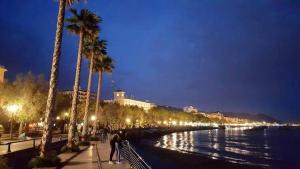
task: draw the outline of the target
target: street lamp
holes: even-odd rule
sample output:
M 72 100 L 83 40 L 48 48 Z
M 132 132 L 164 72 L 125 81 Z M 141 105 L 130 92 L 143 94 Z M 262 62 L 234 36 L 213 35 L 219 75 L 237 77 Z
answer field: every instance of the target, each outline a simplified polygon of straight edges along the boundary
M 66 112 L 63 114 L 67 117 L 70 115 L 68 114 L 70 113 Z
M 16 104 L 10 104 L 12 105 L 8 105 L 6 108 L 7 111 L 11 114 L 10 125 L 10 139 L 12 139 L 13 125 L 13 115 L 18 112 L 21 108 L 21 106 Z
M 126 123 L 129 123 L 127 124 L 131 123 L 131 119 L 130 118 L 126 118 Z
M 94 121 L 96 120 L 96 116 L 92 115 L 94 116 L 91 116 L 91 120 Z

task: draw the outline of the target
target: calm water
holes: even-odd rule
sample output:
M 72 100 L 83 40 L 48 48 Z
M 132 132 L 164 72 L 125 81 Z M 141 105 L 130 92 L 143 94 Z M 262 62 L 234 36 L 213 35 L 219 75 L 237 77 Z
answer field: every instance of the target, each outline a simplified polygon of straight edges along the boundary
M 300 169 L 300 129 L 289 129 L 289 130 L 274 128 L 264 129 L 255 131 L 239 130 L 232 130 L 234 129 L 227 130 L 221 129 L 207 130 L 175 133 L 163 136 L 157 143 L 156 146 L 168 149 L 180 151 L 184 153 L 190 153 L 206 155 L 213 159 L 224 159 L 231 162 L 238 163 L 262 166 L 268 168 L 291 168 Z

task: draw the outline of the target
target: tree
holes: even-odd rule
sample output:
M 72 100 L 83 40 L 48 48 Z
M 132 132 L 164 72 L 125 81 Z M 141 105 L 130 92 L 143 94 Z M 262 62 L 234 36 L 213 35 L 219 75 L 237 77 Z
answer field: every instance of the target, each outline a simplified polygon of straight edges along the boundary
M 84 47 L 83 52 L 85 57 L 90 61 L 89 70 L 88 82 L 87 89 L 87 94 L 85 107 L 84 114 L 83 133 L 82 133 L 84 142 L 86 140 L 88 131 L 88 119 L 90 100 L 90 95 L 92 76 L 95 56 L 95 52 L 97 57 L 98 55 L 96 54 L 101 52 L 101 45 L 98 37 L 92 36 L 86 36 L 85 40 L 84 41 Z
M 71 5 L 77 0 L 59 0 L 59 7 L 57 19 L 56 31 L 54 47 L 51 70 L 50 76 L 49 87 L 47 102 L 46 106 L 45 115 L 44 125 L 42 139 L 40 149 L 40 157 L 44 158 L 48 152 L 49 147 L 52 139 L 52 133 L 51 133 L 54 121 L 55 114 L 54 109 L 56 99 L 58 78 L 59 64 L 61 52 L 61 47 L 63 31 L 64 24 L 65 10 L 66 5 Z
M 29 72 L 29 73 L 25 74 L 21 74 L 17 75 L 15 80 L 12 83 L 8 82 L 3 85 L 0 89 L 1 97 L 1 101 L 0 108 L 5 111 L 5 106 L 12 104 L 16 104 L 22 107 L 13 117 L 19 124 L 19 134 L 23 132 L 23 127 L 25 123 L 34 122 L 38 120 L 42 116 L 44 107 L 45 107 L 46 103 L 47 92 L 48 86 L 46 81 L 43 75 L 36 76 Z
M 16 102 L 20 104 L 21 104 L 22 109 L 20 111 L 16 116 L 16 120 L 20 123 L 19 128 L 19 134 L 23 133 L 23 129 L 24 123 L 29 122 L 36 121 L 42 116 L 43 112 L 43 108 L 45 107 L 47 94 L 46 93 L 48 86 L 46 81 L 43 75 L 35 76 L 29 72 L 30 73 L 17 75 L 16 79 L 12 84 L 15 89 L 17 92 L 15 96 L 18 101 Z
M 76 71 L 74 84 L 73 91 L 72 103 L 70 121 L 68 135 L 68 141 L 67 146 L 70 148 L 74 147 L 74 143 L 73 140 L 75 136 L 76 124 L 77 112 L 78 92 L 80 79 L 81 65 L 83 46 L 83 41 L 85 36 L 88 35 L 92 35 L 99 31 L 98 23 L 100 22 L 100 18 L 98 16 L 86 9 L 82 9 L 78 14 L 75 9 L 71 9 L 72 16 L 66 20 L 70 24 L 68 25 L 67 26 L 67 30 L 74 34 L 79 36 L 79 41 L 77 58 Z
M 111 73 L 114 67 L 113 61 L 111 57 L 107 56 L 106 51 L 106 41 L 102 40 L 101 43 L 103 44 L 102 47 L 101 53 L 99 53 L 99 57 L 95 60 L 94 72 L 98 72 L 98 80 L 97 91 L 95 112 L 95 116 L 98 117 L 100 103 L 101 95 L 101 90 L 103 73 Z M 96 132 L 97 122 L 95 119 L 93 130 L 94 130 L 93 132 L 94 136 Z

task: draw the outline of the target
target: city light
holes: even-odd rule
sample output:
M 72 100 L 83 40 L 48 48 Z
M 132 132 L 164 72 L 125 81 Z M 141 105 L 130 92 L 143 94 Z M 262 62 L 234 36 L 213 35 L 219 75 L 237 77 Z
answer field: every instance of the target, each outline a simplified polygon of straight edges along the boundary
M 38 126 L 41 127 L 43 126 L 43 122 L 38 122 Z
M 127 124 L 131 123 L 131 119 L 130 118 L 126 118 L 126 123 L 129 123 Z
M 173 126 L 177 125 L 177 121 L 172 121 L 172 125 L 175 125 Z
M 20 111 L 22 107 L 20 105 L 16 104 L 10 104 L 12 105 L 8 105 L 6 108 L 6 109 L 10 114 L 11 112 L 10 123 L 10 139 L 12 139 L 13 135 L 12 136 L 13 130 L 13 115 L 19 111 Z
M 56 120 L 60 120 L 60 117 L 58 116 L 57 115 Z
M 96 120 L 96 116 L 92 115 L 94 116 L 91 116 L 91 120 L 94 121 Z
M 70 113 L 66 112 L 63 114 L 67 117 L 70 115 L 68 114 Z
M 21 106 L 17 104 L 11 104 L 13 105 L 8 105 L 6 108 L 8 112 L 13 113 L 15 113 L 21 109 Z

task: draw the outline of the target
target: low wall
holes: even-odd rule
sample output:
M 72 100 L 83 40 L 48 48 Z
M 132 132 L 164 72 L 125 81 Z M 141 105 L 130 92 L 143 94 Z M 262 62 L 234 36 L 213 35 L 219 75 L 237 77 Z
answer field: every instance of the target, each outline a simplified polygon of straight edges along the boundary
M 38 147 L 36 148 L 30 148 L 13 152 L 3 155 L 2 156 L 7 160 L 8 166 L 12 169 L 28 169 L 28 163 L 31 159 L 32 158 L 38 155 L 39 151 Z M 59 152 L 61 148 L 62 147 L 67 144 L 67 140 L 63 140 L 63 141 L 56 142 L 51 144 L 51 149 L 55 150 Z

